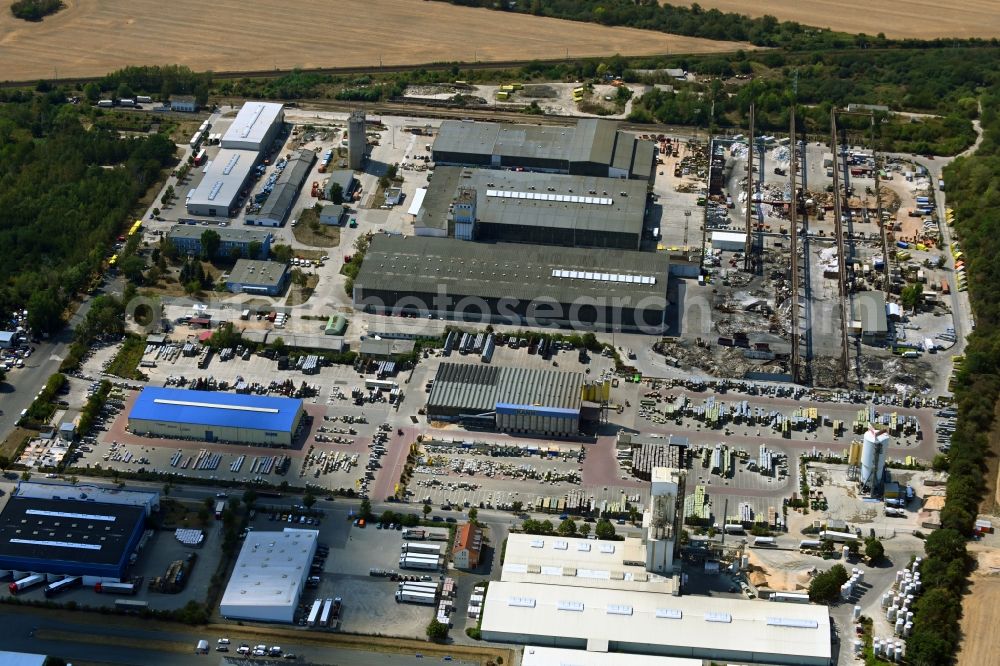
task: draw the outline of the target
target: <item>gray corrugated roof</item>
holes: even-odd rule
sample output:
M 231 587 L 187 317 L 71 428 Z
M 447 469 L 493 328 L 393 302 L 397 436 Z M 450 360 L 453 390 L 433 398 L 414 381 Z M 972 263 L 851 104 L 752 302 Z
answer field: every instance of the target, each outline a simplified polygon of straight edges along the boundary
M 325 195 L 328 200 L 330 198 L 332 186 L 336 183 L 340 184 L 342 189 L 343 194 L 346 198 L 354 181 L 354 172 L 348 169 L 336 169 L 327 172 L 328 181 L 325 188 Z
M 458 121 L 443 121 L 433 146 L 435 153 L 495 155 L 511 158 L 556 160 L 568 163 L 591 163 L 611 165 L 616 158 L 616 144 L 635 142 L 633 135 L 618 131 L 618 123 L 609 120 L 588 118 L 579 120 L 575 127 L 540 126 Z M 628 169 L 630 164 L 625 164 L 621 169 Z M 630 155 L 634 151 L 626 145 Z M 644 170 L 648 176 L 648 165 Z
M 173 225 L 168 232 L 168 238 L 188 238 L 200 240 L 203 233 L 208 230 L 212 230 L 218 233 L 222 242 L 230 241 L 247 242 L 257 241 L 263 243 L 271 235 L 269 231 L 242 227 L 222 227 L 214 226 L 208 227 L 192 225 Z
M 310 150 L 300 150 L 295 152 L 277 180 L 272 191 L 263 205 L 259 213 L 252 217 L 263 218 L 283 222 L 297 199 L 299 191 L 308 176 L 316 159 L 315 153 Z
M 417 217 L 418 226 L 446 228 L 450 203 L 455 200 L 460 188 L 474 188 L 476 192 L 476 218 L 486 223 L 609 231 L 641 235 L 645 210 L 646 183 L 640 181 L 569 175 L 476 169 L 457 167 L 438 167 L 425 197 L 423 207 Z M 613 200 L 610 205 L 602 204 L 488 196 L 488 190 L 524 193 L 530 195 L 577 196 Z
M 236 263 L 231 271 L 227 282 L 237 284 L 243 284 L 275 286 L 279 284 L 287 268 L 286 264 L 273 261 L 250 260 L 240 258 Z
M 437 293 L 440 287 L 450 296 L 468 295 L 497 298 L 506 297 L 527 300 L 551 298 L 563 304 L 579 298 L 628 298 L 633 305 L 645 297 L 665 299 L 669 269 L 667 256 L 659 253 L 604 249 L 598 252 L 589 249 L 502 243 L 488 244 L 445 238 L 376 236 L 372 241 L 355 284 L 364 290 L 409 291 L 416 293 Z M 653 277 L 654 283 L 648 284 L 553 276 L 554 269 L 595 273 Z
M 884 334 L 888 332 L 888 327 L 885 296 L 882 292 L 871 291 L 856 293 L 858 318 L 861 323 L 863 334 Z
M 568 158 L 571 162 L 587 162 L 603 164 L 611 164 L 618 126 L 616 122 L 593 118 L 579 120 L 569 147 Z
M 653 173 L 656 148 L 653 142 L 639 140 L 636 144 L 632 166 L 632 173 L 634 177 L 648 179 Z
M 566 409 L 579 409 L 581 405 L 581 388 L 584 379 L 582 373 L 540 369 L 449 363 L 442 363 L 438 368 L 428 401 L 428 410 L 447 409 L 476 413 L 492 411 L 498 402 Z
M 616 144 L 612 161 L 611 166 L 617 169 L 628 170 L 632 164 L 633 155 L 637 141 L 634 137 L 620 135 Z

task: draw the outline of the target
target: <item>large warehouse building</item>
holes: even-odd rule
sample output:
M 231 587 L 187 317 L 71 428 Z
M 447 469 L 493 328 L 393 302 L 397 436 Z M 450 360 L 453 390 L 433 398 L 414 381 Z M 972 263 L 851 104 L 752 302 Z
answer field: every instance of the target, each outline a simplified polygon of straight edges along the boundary
M 292 623 L 306 582 L 317 546 L 318 531 L 297 529 L 280 532 L 248 532 L 220 603 L 220 613 L 224 618 L 251 621 Z
M 242 107 L 231 125 L 221 139 L 221 147 L 230 149 L 245 150 L 260 152 L 268 148 L 280 132 L 284 120 L 283 105 L 278 103 L 251 101 L 247 101 Z
M 128 423 L 130 431 L 136 434 L 181 439 L 189 439 L 271 446 L 290 446 L 304 415 L 302 400 L 278 397 L 250 395 L 168 388 L 146 387 L 139 394 L 129 414 Z
M 438 166 L 414 222 L 416 235 L 437 236 L 449 235 L 465 240 L 514 242 L 579 247 L 594 247 L 639 250 L 643 231 L 646 202 L 646 183 L 639 181 L 594 177 Z
M 548 435 L 571 435 L 579 432 L 582 397 L 583 373 L 550 370 L 449 363 L 442 363 L 438 368 L 427 404 L 428 420 L 491 422 L 499 431 Z
M 482 616 L 481 630 L 483 640 L 602 652 L 657 655 L 727 662 L 827 666 L 831 663 L 831 628 L 828 609 L 824 606 L 691 596 L 672 596 L 659 593 L 540 584 L 493 581 L 489 586 Z M 603 542 L 593 542 L 597 548 Z
M 586 249 L 509 244 L 476 243 L 444 238 L 375 236 L 353 286 L 353 307 L 372 313 L 413 313 L 450 319 L 505 324 L 624 330 L 660 334 L 666 330 L 668 259 L 663 254 L 621 250 L 590 251 Z
M 436 165 L 475 166 L 493 168 L 514 168 L 602 177 L 634 179 L 651 182 L 655 174 L 656 148 L 652 142 L 640 140 L 633 135 L 619 130 L 618 122 L 588 118 L 579 120 L 575 127 L 544 126 L 463 121 L 443 121 L 433 145 L 433 158 Z
M 191 191 L 186 202 L 186 209 L 189 214 L 216 217 L 235 217 L 239 212 L 242 197 L 248 192 L 247 188 L 251 182 L 258 155 L 255 151 L 222 148 L 207 168 L 199 185 Z
M 143 533 L 146 516 L 144 506 L 84 501 L 76 499 L 41 499 L 14 495 L 10 497 L 0 516 L 0 574 L 13 571 L 85 577 L 85 582 L 124 578 L 129 561 Z

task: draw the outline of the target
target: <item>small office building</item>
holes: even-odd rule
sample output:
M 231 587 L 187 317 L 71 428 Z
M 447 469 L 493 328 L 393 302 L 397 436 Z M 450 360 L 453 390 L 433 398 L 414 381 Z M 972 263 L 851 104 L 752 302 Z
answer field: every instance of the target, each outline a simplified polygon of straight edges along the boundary
M 264 230 L 236 227 L 208 227 L 193 225 L 178 224 L 171 227 L 166 236 L 181 255 L 198 256 L 202 254 L 202 235 L 210 229 L 219 235 L 220 241 L 216 258 L 231 258 L 237 251 L 240 257 L 261 260 L 268 258 L 273 237 L 271 233 Z
M 285 290 L 289 277 L 288 265 L 280 262 L 240 259 L 232 269 L 226 282 L 227 289 L 233 293 L 240 293 L 261 294 L 271 296 L 278 296 Z

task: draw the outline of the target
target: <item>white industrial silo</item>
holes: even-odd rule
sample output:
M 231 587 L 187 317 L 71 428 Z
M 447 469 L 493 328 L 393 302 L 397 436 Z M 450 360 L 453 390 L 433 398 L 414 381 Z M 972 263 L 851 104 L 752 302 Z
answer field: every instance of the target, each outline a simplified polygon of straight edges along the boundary
M 889 436 L 886 431 L 870 428 L 864 435 L 862 448 L 860 481 L 862 488 L 873 494 L 881 493 L 887 452 L 889 445 Z

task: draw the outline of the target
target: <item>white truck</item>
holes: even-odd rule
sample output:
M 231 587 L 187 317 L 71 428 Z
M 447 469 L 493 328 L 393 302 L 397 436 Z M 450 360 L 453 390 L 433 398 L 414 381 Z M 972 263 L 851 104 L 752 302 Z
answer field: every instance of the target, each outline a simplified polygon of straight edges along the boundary
M 401 590 L 397 590 L 395 597 L 397 603 L 410 603 L 426 605 L 436 605 L 436 594 L 430 592 Z

